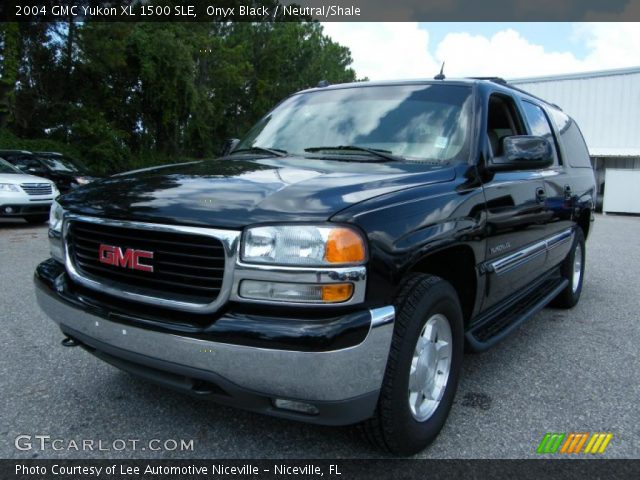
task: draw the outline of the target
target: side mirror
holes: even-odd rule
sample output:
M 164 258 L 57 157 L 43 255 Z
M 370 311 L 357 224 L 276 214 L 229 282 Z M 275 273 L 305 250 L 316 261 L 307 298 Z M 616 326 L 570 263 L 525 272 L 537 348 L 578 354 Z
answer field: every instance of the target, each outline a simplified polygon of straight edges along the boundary
M 511 136 L 503 138 L 503 155 L 490 159 L 487 165 L 488 170 L 496 172 L 501 171 L 536 170 L 546 168 L 553 164 L 553 151 L 551 145 L 547 139 L 537 136 Z
M 221 156 L 223 157 L 231 153 L 236 146 L 237 146 L 240 141 L 240 140 L 236 138 L 233 138 L 226 140 L 221 150 L 220 155 Z

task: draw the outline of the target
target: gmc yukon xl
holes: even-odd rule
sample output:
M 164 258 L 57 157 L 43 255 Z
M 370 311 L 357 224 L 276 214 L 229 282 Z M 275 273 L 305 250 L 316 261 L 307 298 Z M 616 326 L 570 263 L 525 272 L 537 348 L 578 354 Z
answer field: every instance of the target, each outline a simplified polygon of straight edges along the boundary
M 589 233 L 595 201 L 595 182 L 587 148 L 576 122 L 557 107 L 495 78 L 346 84 L 309 89 L 289 96 L 258 122 L 242 140 L 229 141 L 220 158 L 138 170 L 97 181 L 58 198 L 50 212 L 51 258 L 37 267 L 35 281 L 39 305 L 63 331 L 65 345 L 78 345 L 110 364 L 166 386 L 226 404 L 281 417 L 328 425 L 361 424 L 364 435 L 381 448 L 404 456 L 424 449 L 442 428 L 454 400 L 465 350 L 484 351 L 497 343 L 548 304 L 570 309 L 580 299 L 585 269 L 585 240 Z

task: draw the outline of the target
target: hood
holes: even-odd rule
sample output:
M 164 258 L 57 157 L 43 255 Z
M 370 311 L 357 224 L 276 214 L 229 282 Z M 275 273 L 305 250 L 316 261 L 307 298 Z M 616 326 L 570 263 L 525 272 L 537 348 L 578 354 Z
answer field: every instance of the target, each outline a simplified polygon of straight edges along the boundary
M 230 158 L 192 162 L 135 171 L 103 179 L 79 188 L 61 198 L 60 202 L 66 210 L 76 213 L 115 219 L 159 223 L 228 228 L 236 228 L 255 223 L 289 221 L 324 221 L 339 211 L 365 200 L 398 190 L 429 183 L 443 182 L 455 178 L 455 169 L 421 163 L 399 162 L 371 163 L 334 161 L 291 156 L 282 158 Z
M 51 180 L 44 178 L 32 175 L 26 174 L 14 174 L 10 173 L 8 174 L 0 174 L 0 183 L 9 183 L 18 185 L 22 183 L 39 183 L 54 184 Z

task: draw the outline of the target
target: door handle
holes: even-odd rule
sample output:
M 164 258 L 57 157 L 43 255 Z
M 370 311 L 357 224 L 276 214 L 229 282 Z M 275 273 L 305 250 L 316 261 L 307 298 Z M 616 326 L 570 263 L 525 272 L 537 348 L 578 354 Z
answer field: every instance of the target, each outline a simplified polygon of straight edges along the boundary
M 539 203 L 544 203 L 546 200 L 546 192 L 544 188 L 540 187 L 536 189 L 536 201 Z

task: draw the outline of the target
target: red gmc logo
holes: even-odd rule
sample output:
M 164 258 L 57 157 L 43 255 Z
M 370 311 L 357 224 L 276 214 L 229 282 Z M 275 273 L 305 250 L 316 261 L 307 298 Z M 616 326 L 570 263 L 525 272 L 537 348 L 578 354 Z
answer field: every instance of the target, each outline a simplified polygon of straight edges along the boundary
M 150 251 L 138 250 L 128 248 L 124 251 L 119 247 L 101 244 L 99 248 L 99 261 L 104 264 L 148 272 L 154 272 L 153 266 L 140 263 L 140 259 L 144 258 L 149 259 L 153 259 L 154 253 Z

